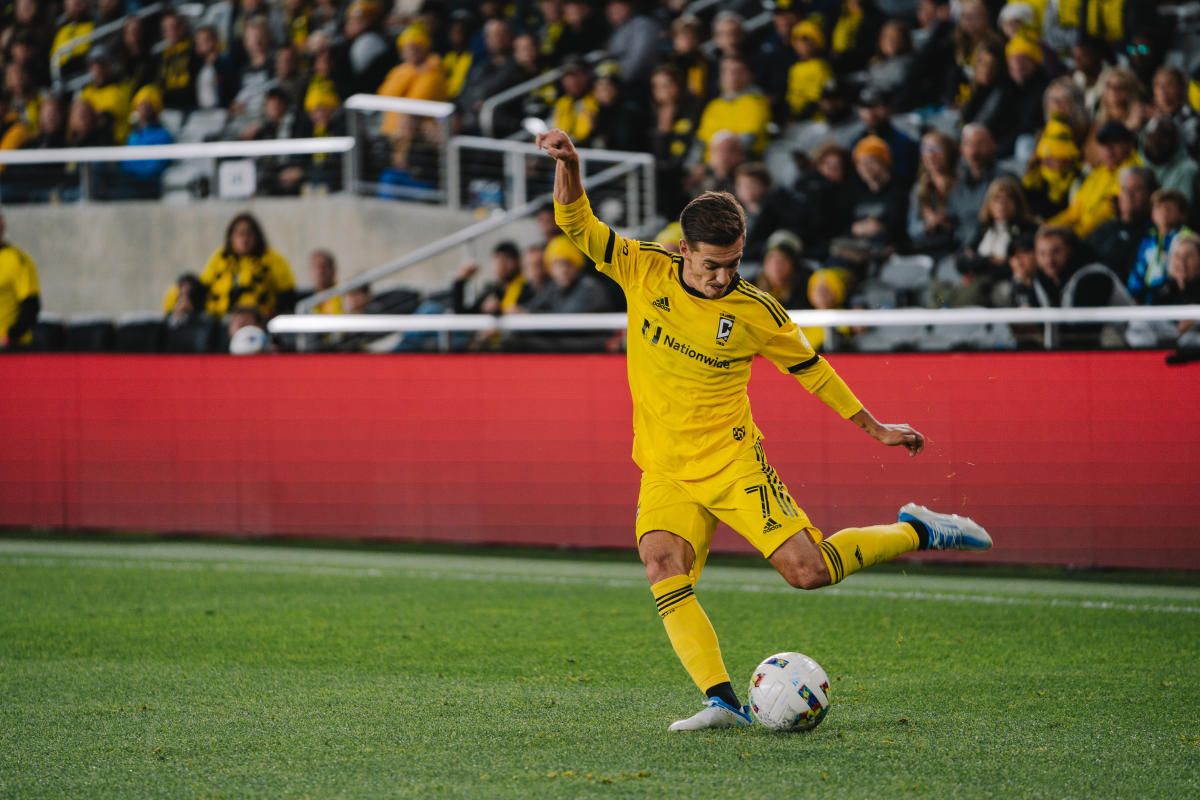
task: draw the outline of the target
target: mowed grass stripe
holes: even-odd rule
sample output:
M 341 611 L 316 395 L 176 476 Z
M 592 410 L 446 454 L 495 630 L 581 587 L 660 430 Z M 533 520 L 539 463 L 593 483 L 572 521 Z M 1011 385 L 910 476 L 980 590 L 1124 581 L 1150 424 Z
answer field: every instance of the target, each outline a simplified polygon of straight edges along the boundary
M 35 567 L 76 567 L 321 575 L 366 578 L 403 575 L 410 578 L 547 585 L 583 585 L 624 589 L 644 587 L 640 566 L 599 562 L 510 558 L 293 549 L 247 545 L 158 543 L 150 544 L 47 542 L 0 541 L 0 564 Z M 1187 587 L 1151 587 L 1120 584 L 1087 585 L 1087 596 L 1079 596 L 1080 585 L 1064 581 L 859 574 L 850 583 L 823 590 L 816 595 L 827 599 L 842 597 L 1005 606 L 1029 606 L 1171 614 L 1200 614 L 1200 590 Z M 703 591 L 778 594 L 795 594 L 769 568 L 717 567 L 707 569 L 701 583 Z M 1168 598 L 1172 603 L 1151 602 Z

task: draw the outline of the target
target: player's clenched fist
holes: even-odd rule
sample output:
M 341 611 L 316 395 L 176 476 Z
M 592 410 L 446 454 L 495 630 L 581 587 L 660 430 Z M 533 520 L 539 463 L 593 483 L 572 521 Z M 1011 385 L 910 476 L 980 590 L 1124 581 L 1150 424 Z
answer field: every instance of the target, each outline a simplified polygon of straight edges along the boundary
M 538 134 L 535 140 L 537 147 L 545 151 L 556 160 L 572 162 L 578 160 L 578 154 L 569 136 L 560 129 L 552 129 L 544 133 Z

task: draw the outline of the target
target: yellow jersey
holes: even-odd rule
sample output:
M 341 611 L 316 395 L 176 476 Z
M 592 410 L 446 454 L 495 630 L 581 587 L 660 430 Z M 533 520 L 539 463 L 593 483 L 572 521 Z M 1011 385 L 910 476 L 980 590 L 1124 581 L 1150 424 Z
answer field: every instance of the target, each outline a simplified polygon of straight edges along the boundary
M 826 360 L 817 354 L 775 298 L 737 277 L 722 298 L 707 299 L 683 283 L 681 258 L 655 243 L 626 240 L 596 218 L 585 195 L 569 205 L 555 204 L 555 220 L 568 238 L 597 263 L 597 269 L 621 285 L 628 303 L 627 374 L 633 400 L 634 460 L 643 471 L 680 480 L 698 480 L 712 476 L 739 458 L 753 459 L 753 449 L 763 436 L 753 421 L 747 391 L 753 357 L 761 354 L 783 372 L 795 375 L 801 385 L 846 419 L 864 408 Z
M 289 263 L 277 252 L 269 248 L 262 257 L 226 255 L 222 247 L 213 253 L 199 277 L 208 290 L 206 310 L 211 316 L 222 317 L 234 308 L 255 308 L 265 319 L 275 314 L 278 295 L 294 289 L 295 284 Z
M 21 302 L 40 293 L 38 278 L 35 265 L 31 257 L 18 247 L 7 243 L 0 243 L 0 340 L 6 339 L 9 330 L 19 317 Z M 32 331 L 27 331 L 16 344 L 27 345 L 31 344 L 33 339 Z

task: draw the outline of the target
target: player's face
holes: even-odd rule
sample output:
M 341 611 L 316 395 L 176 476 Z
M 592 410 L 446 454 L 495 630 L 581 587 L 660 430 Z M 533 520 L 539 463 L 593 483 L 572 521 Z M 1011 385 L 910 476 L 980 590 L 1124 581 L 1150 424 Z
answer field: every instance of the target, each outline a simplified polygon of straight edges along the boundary
M 683 280 L 688 287 L 710 299 L 719 298 L 725 294 L 736 277 L 744 246 L 744 235 L 731 245 L 725 246 L 717 246 L 702 242 L 692 246 L 685 240 L 680 242 L 680 252 L 683 257 Z

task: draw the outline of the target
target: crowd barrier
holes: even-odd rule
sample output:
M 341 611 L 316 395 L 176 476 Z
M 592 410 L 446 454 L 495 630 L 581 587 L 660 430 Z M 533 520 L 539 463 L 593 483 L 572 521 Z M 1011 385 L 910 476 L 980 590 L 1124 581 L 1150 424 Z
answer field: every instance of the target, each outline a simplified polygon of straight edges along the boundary
M 623 357 L 490 355 L 186 357 L 95 355 L 19 355 L 0 358 L 0 526 L 336 538 L 368 538 L 580 547 L 631 547 L 639 475 L 629 456 L 631 411 Z M 830 360 L 881 421 L 908 421 L 928 435 L 928 451 L 917 459 L 874 443 L 764 361 L 756 365 L 750 394 L 769 458 L 816 525 L 829 534 L 843 526 L 887 522 L 907 500 L 974 516 L 990 529 L 997 544 L 992 554 L 948 556 L 986 562 L 1200 570 L 1200 491 L 1195 490 L 1200 453 L 1200 366 L 1168 367 L 1161 352 L 1057 353 L 842 355 Z M 725 529 L 717 534 L 716 549 L 745 552 L 745 543 Z

